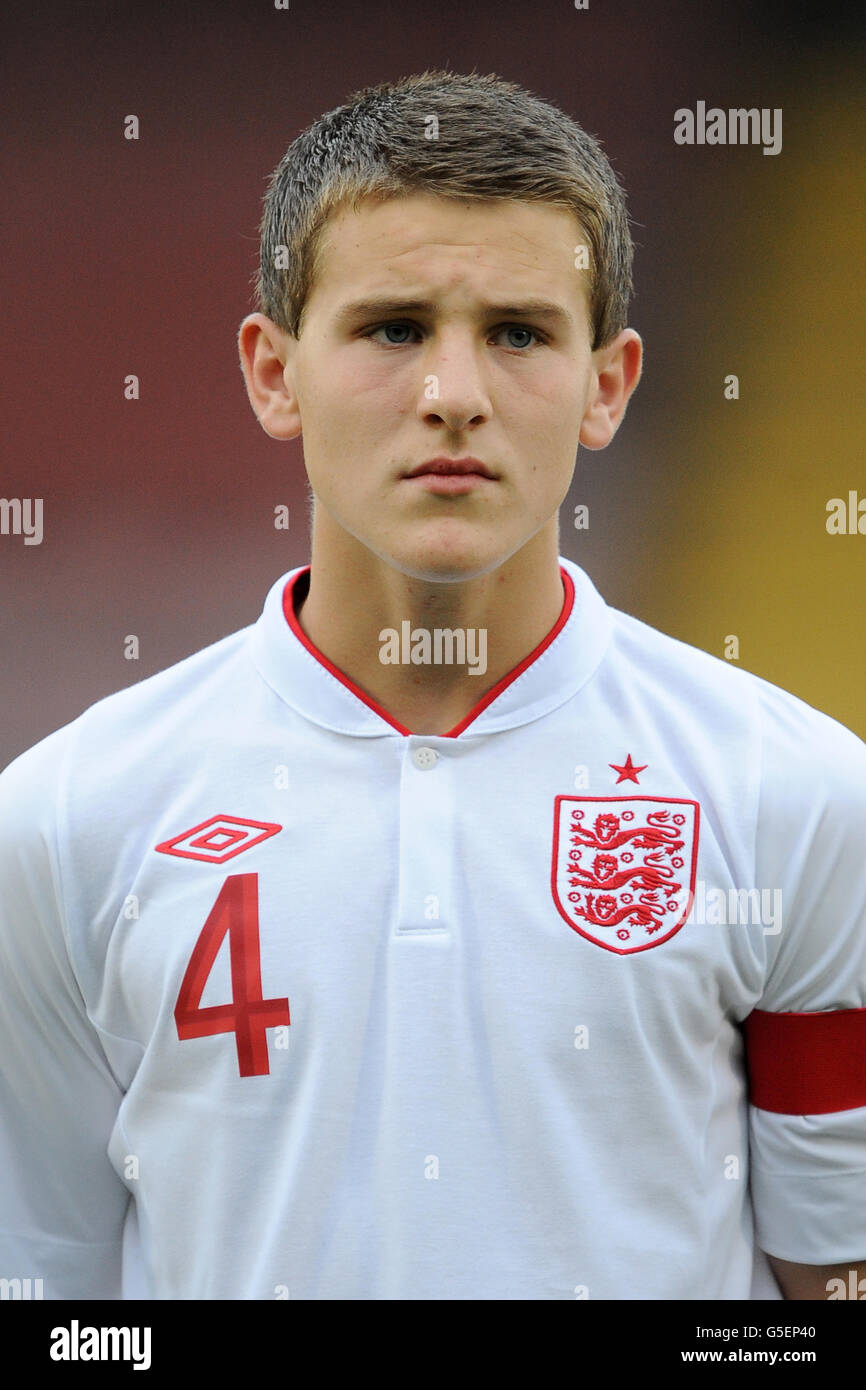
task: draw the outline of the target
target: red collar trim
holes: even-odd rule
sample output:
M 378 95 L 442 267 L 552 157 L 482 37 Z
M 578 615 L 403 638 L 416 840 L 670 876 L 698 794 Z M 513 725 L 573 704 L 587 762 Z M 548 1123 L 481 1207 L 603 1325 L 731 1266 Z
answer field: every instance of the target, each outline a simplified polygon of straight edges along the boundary
M 296 573 L 285 585 L 282 603 L 285 618 L 294 635 L 310 654 L 353 695 L 403 736 L 413 736 L 413 732 L 395 721 L 387 710 L 364 692 L 342 671 L 331 662 L 310 640 L 301 627 L 294 610 L 293 593 L 298 580 L 310 574 L 311 566 L 307 565 Z M 554 641 L 570 617 L 574 605 L 575 593 L 573 581 L 565 569 L 559 566 L 564 592 L 563 605 L 557 622 L 544 639 L 514 668 L 498 681 L 458 724 L 443 737 L 456 738 L 509 686 L 531 666 Z

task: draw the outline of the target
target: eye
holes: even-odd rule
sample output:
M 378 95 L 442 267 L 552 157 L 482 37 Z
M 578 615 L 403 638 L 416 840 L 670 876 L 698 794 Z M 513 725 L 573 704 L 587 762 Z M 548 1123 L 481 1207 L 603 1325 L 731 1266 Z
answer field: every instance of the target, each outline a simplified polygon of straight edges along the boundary
M 527 335 L 535 339 L 536 344 L 544 341 L 543 337 L 535 330 L 525 325 L 515 324 L 505 325 L 497 331 Z M 530 347 L 532 344 L 524 342 L 523 344 L 511 344 L 512 347 Z
M 414 325 L 403 321 L 389 321 L 370 330 L 363 335 L 381 342 L 383 340 L 375 338 L 377 334 L 385 333 L 389 335 L 383 345 L 396 347 L 406 345 L 409 341 L 408 335 L 413 332 L 418 332 Z M 511 347 L 521 351 L 534 345 L 546 342 L 545 336 L 529 326 L 514 323 L 503 325 L 494 331 L 494 337 L 506 332 L 511 334 L 528 335 L 534 342 L 510 343 Z M 400 337 L 396 340 L 391 335 L 395 330 Z
M 415 330 L 413 325 L 400 321 L 391 321 L 375 328 L 364 334 L 364 336 L 374 339 L 377 334 L 394 330 L 400 333 L 408 334 Z M 392 338 L 387 339 L 385 345 L 394 346 L 400 346 L 405 345 L 408 340 L 405 336 L 396 341 Z

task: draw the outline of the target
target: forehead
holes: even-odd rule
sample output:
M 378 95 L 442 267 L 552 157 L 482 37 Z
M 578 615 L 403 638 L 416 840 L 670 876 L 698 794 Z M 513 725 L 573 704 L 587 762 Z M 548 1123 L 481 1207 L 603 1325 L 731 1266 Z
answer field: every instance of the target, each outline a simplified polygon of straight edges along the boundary
M 514 301 L 524 298 L 547 296 L 585 319 L 587 303 L 586 272 L 575 268 L 575 247 L 586 240 L 576 217 L 570 210 L 544 203 L 509 200 L 462 200 L 427 194 L 413 194 L 381 200 L 365 199 L 357 208 L 341 207 L 328 219 L 319 244 L 315 280 L 307 302 L 324 312 L 336 311 L 349 298 L 404 292 L 440 299 L 459 291 Z

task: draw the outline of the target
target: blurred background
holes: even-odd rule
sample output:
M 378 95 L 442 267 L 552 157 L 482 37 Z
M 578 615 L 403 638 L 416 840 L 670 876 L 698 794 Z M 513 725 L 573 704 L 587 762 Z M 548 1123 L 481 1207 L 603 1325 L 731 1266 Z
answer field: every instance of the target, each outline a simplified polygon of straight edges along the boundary
M 580 450 L 572 492 L 562 511 L 562 553 L 582 565 L 610 604 L 719 657 L 735 635 L 741 664 L 866 735 L 866 535 L 827 534 L 827 500 L 866 495 L 864 455 L 864 71 L 866 24 L 855 8 L 733 0 L 712 8 L 684 0 L 592 0 L 585 11 L 564 0 L 484 0 L 476 6 L 366 0 L 366 4 L 250 3 L 25 4 L 8 0 L 4 8 L 3 446 L 0 497 L 44 499 L 43 544 L 0 534 L 0 766 L 103 696 L 143 678 L 257 619 L 270 584 L 309 557 L 302 444 L 270 441 L 251 413 L 236 356 L 236 328 L 250 309 L 265 181 L 298 131 L 360 87 L 432 67 L 497 73 L 558 104 L 600 139 L 627 190 L 637 249 L 631 323 L 645 339 L 645 374 L 613 445 L 600 453 Z M 717 106 L 783 109 L 783 151 L 766 157 L 759 146 L 678 146 L 673 139 L 675 109 Z M 139 141 L 123 139 L 123 118 L 133 112 L 142 123 Z M 123 400 L 126 374 L 141 377 L 141 400 Z M 274 507 L 290 507 L 290 530 L 274 530 Z M 589 530 L 573 529 L 576 504 L 589 506 Z M 140 660 L 123 659 L 127 634 L 139 636 Z M 727 375 L 739 377 L 739 400 L 724 398 Z

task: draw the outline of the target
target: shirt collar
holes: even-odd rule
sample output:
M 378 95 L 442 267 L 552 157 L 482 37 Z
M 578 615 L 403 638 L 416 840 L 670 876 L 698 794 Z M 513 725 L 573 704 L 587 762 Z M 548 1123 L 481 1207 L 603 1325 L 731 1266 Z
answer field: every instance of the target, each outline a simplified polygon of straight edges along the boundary
M 610 611 L 585 572 L 575 564 L 559 556 L 563 588 L 563 606 L 557 622 L 541 643 L 479 700 L 462 721 L 442 737 L 469 737 L 514 728 L 541 717 L 568 700 L 593 674 L 606 651 L 611 631 Z M 269 591 L 260 618 L 251 631 L 251 654 L 258 671 L 280 697 L 309 721 L 332 731 L 357 736 L 413 736 L 403 726 L 323 655 L 304 633 L 294 613 L 292 598 L 294 586 L 311 571 L 308 564 L 281 576 Z

